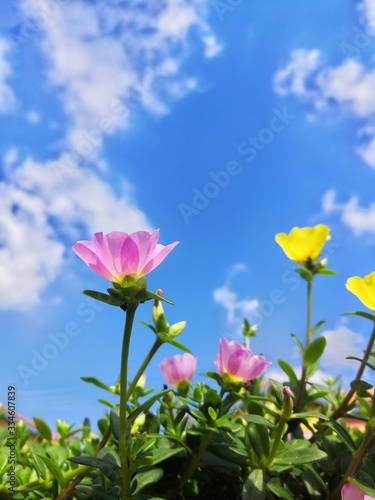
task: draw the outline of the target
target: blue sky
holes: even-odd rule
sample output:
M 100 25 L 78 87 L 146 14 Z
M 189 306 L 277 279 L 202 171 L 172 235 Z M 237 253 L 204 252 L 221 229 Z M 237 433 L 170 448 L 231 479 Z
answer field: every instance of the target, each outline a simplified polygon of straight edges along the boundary
M 180 339 L 198 356 L 198 372 L 212 370 L 220 336 L 237 339 L 243 317 L 259 324 L 258 335 L 252 342 L 252 349 L 274 363 L 266 374 L 277 377 L 277 359 L 286 358 L 296 367 L 299 361 L 289 333 L 305 336 L 305 285 L 294 275 L 294 268 L 273 240 L 276 232 L 288 232 L 294 226 L 328 224 L 333 236 L 326 248 L 330 268 L 339 271 L 338 277 L 316 277 L 313 320 L 327 319 L 324 332 L 329 343 L 321 368 L 322 375 L 342 373 L 348 381 L 356 368 L 344 356 L 361 354 L 371 327 L 365 320 L 339 317 L 346 311 L 364 309 L 345 288 L 346 278 L 374 271 L 375 214 L 374 185 L 375 151 L 375 74 L 373 67 L 375 32 L 375 0 L 302 3 L 298 1 L 169 0 L 146 2 L 63 0 L 22 0 L 3 7 L 0 25 L 0 320 L 3 336 L 0 401 L 5 400 L 7 384 L 18 386 L 18 411 L 28 417 L 40 416 L 53 425 L 57 417 L 78 424 L 87 416 L 97 420 L 104 409 L 96 400 L 106 394 L 80 381 L 80 376 L 95 376 L 112 386 L 118 375 L 124 313 L 93 301 L 80 294 L 83 289 L 105 290 L 108 284 L 87 268 L 71 251 L 71 245 L 82 239 L 91 239 L 95 231 L 161 229 L 160 243 L 181 242 L 148 280 L 150 290 L 162 289 L 177 305 L 165 307 L 169 322 L 185 320 L 189 323 Z M 148 330 L 136 323 L 129 366 L 133 374 L 153 339 Z M 157 356 L 147 372 L 148 386 L 160 388 L 163 383 L 157 363 L 176 352 L 167 346 Z M 151 303 L 139 307 L 137 320 L 150 320 Z M 60 339 L 59 348 L 47 347 Z

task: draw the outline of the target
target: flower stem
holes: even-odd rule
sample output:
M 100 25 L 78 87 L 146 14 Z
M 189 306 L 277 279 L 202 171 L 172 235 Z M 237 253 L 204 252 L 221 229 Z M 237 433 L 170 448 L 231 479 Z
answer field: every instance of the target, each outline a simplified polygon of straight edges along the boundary
M 367 363 L 372 351 L 375 341 L 375 325 L 373 330 L 364 354 L 364 357 L 361 363 L 355 378 L 355 381 L 359 381 L 361 378 Z M 347 393 L 345 397 L 340 404 L 332 414 L 330 418 L 336 420 L 339 418 L 345 413 L 347 406 L 355 393 L 355 390 L 351 389 Z
M 187 481 L 188 481 L 194 472 L 198 467 L 202 456 L 204 452 L 207 448 L 211 441 L 213 435 L 213 431 L 207 431 L 207 430 L 203 432 L 201 440 L 198 451 L 193 457 L 184 473 L 181 478 L 180 483 L 180 489 L 182 490 Z
M 368 450 L 371 446 L 373 441 L 374 429 L 368 422 L 367 424 L 365 433 L 362 441 L 359 447 L 355 452 L 353 456 L 352 460 L 342 479 L 335 489 L 327 498 L 328 500 L 332 500 L 338 497 L 342 487 L 347 482 L 347 478 L 354 475 L 363 457 Z M 372 405 L 369 420 L 375 417 L 375 395 L 373 395 L 372 400 Z
M 306 351 L 310 344 L 311 336 L 311 325 L 312 303 L 312 279 L 308 280 L 307 297 L 307 315 L 306 336 L 304 352 Z M 300 411 L 302 403 L 305 390 L 306 382 L 307 366 L 303 360 L 301 378 L 299 386 L 295 404 L 296 412 Z
M 128 388 L 126 398 L 127 396 L 127 400 L 129 399 L 138 381 L 144 372 L 153 357 L 159 348 L 164 342 L 158 338 L 157 337 L 148 354 L 146 356 L 144 360 L 140 366 L 134 378 L 130 384 Z
M 274 441 L 269 455 L 264 465 L 264 468 L 269 468 L 272 464 L 273 461 L 275 457 L 281 440 L 284 428 L 285 425 L 288 419 L 283 415 L 281 415 L 280 419 L 277 426 Z
M 129 302 L 127 306 L 122 349 L 120 380 L 120 402 L 119 425 L 119 447 L 121 467 L 122 491 L 122 500 L 127 500 L 130 496 L 130 480 L 131 480 L 127 454 L 127 442 L 126 438 L 127 418 L 127 410 L 128 394 L 127 387 L 128 365 L 128 358 L 131 334 L 135 313 L 138 306 L 138 302 Z

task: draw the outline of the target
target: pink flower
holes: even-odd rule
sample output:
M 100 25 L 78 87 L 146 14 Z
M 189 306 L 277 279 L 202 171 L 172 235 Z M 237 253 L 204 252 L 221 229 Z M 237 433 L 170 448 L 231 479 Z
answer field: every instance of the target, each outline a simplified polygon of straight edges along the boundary
M 227 339 L 222 338 L 220 341 L 220 347 L 218 352 L 214 361 L 216 369 L 221 376 L 225 377 L 234 382 L 246 382 L 251 380 L 258 376 L 270 363 L 265 360 L 264 356 L 254 355 L 251 350 L 235 341 L 228 342 Z
M 177 387 L 181 386 L 179 384 L 186 385 L 193 377 L 195 372 L 197 359 L 193 355 L 189 353 L 182 354 L 178 354 L 170 358 L 166 358 L 158 365 L 162 373 L 164 378 L 168 384 Z
M 374 500 L 374 497 L 371 497 L 363 492 L 353 484 L 349 483 L 347 483 L 342 487 L 341 492 L 341 496 L 342 500 Z
M 115 231 L 109 233 L 105 235 L 101 232 L 94 234 L 94 241 L 80 241 L 73 245 L 73 251 L 92 269 L 98 274 L 109 281 L 115 282 L 125 287 L 133 285 L 139 278 L 146 275 L 158 266 L 178 243 L 178 241 L 166 246 L 161 245 L 157 243 L 159 236 L 159 230 L 155 230 L 150 233 L 143 231 L 138 231 L 131 234 Z

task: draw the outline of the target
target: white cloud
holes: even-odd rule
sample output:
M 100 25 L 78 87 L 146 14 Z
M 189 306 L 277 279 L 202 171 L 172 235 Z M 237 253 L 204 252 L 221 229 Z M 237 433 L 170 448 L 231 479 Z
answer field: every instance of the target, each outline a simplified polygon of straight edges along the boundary
M 50 81 L 59 88 L 65 109 L 72 122 L 72 133 L 71 142 L 77 141 L 77 135 L 88 129 L 101 128 L 105 122 L 111 121 L 112 131 L 130 125 L 132 111 L 140 106 L 154 113 L 167 113 L 169 97 L 179 98 L 197 87 L 196 80 L 180 71 L 184 59 L 189 52 L 189 43 L 193 35 L 203 43 L 206 57 L 213 57 L 222 49 L 207 23 L 208 8 L 206 0 L 162 0 L 158 2 L 147 2 L 135 1 L 124 6 L 116 3 L 87 2 L 77 0 L 66 4 L 60 4 L 48 15 L 48 21 L 43 24 L 44 36 L 42 46 L 49 65 Z M 23 0 L 23 12 L 32 18 L 41 10 L 48 11 L 49 0 Z
M 32 108 L 26 115 L 26 119 L 29 123 L 34 124 L 36 124 L 40 122 L 41 118 L 39 114 L 34 110 Z
M 375 168 L 375 129 L 374 125 L 375 117 L 375 94 L 373 90 L 375 86 L 375 70 L 367 68 L 355 59 L 347 59 L 335 67 L 323 66 L 323 61 L 320 53 L 316 49 L 308 51 L 303 49 L 298 49 L 291 53 L 289 62 L 282 68 L 277 71 L 274 77 L 274 90 L 281 95 L 291 94 L 312 104 L 317 112 L 328 112 L 334 110 L 339 111 L 344 115 L 353 116 L 362 120 L 363 125 L 358 130 L 359 145 L 355 148 L 359 156 L 371 167 Z M 371 8 L 374 13 L 374 2 L 367 1 L 367 8 Z M 307 119 L 311 121 L 311 113 L 307 113 Z M 317 115 L 313 115 L 315 122 Z M 375 25 L 375 15 L 373 20 Z
M 353 233 L 357 235 L 368 234 L 375 234 L 375 203 L 370 204 L 369 207 L 365 208 L 361 207 L 357 198 L 353 196 L 347 203 L 340 203 L 336 202 L 336 195 L 334 191 L 330 190 L 325 193 L 322 199 L 322 209 L 325 214 L 330 214 L 335 213 L 339 215 L 342 222 L 353 231 Z
M 375 1 L 373 0 L 364 0 L 358 5 L 358 10 L 360 14 L 362 22 L 365 23 L 372 32 L 375 32 Z
M 364 340 L 363 336 L 357 333 L 352 331 L 343 325 L 339 325 L 333 330 L 327 330 L 322 332 L 322 335 L 326 337 L 327 343 L 324 353 L 320 361 L 322 369 L 339 371 L 347 368 L 356 369 L 358 366 L 358 361 L 348 360 L 344 358 L 351 356 L 361 358 L 363 357 L 363 352 L 362 348 Z
M 78 168 L 71 170 L 63 182 L 54 174 L 53 163 L 39 164 L 28 158 L 24 163 L 8 174 L 7 179 L 0 183 L 0 273 L 2 278 L 0 282 L 1 309 L 28 309 L 40 303 L 44 291 L 63 269 L 67 247 L 62 241 L 74 241 L 98 231 L 123 230 L 129 232 L 141 229 L 151 229 L 145 216 L 132 202 L 128 187 L 124 186 L 120 194 L 116 195 L 106 182 L 101 179 L 94 171 L 86 168 Z M 7 157 L 15 157 L 11 149 Z
M 319 51 L 315 49 L 310 51 L 303 49 L 298 49 L 291 52 L 290 61 L 285 66 L 277 71 L 274 77 L 274 90 L 281 95 L 286 95 L 291 93 L 305 97 L 309 96 L 311 92 L 307 87 L 308 80 L 321 64 L 321 56 Z
M 0 113 L 10 113 L 15 111 L 16 104 L 16 100 L 12 89 L 7 81 L 12 74 L 12 70 L 10 65 L 7 59 L 8 52 L 10 52 L 10 46 L 8 42 L 4 39 L 0 37 Z
M 226 322 L 231 331 L 231 335 L 235 337 L 241 335 L 241 326 L 244 319 L 251 319 L 251 315 L 257 311 L 259 307 L 259 301 L 256 299 L 240 299 L 237 293 L 231 290 L 231 282 L 233 277 L 237 274 L 246 271 L 246 265 L 241 263 L 232 265 L 228 270 L 226 282 L 220 287 L 214 290 L 213 295 L 214 301 L 222 307 L 226 314 Z

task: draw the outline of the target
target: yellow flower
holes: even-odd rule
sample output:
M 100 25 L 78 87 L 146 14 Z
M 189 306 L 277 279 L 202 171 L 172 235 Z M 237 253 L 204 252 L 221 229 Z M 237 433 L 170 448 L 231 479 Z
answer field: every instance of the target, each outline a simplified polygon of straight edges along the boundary
M 346 288 L 351 292 L 358 297 L 361 302 L 367 307 L 375 312 L 375 271 L 362 278 L 358 276 L 352 277 L 347 280 L 346 284 Z
M 288 258 L 300 265 L 304 265 L 308 260 L 315 261 L 319 256 L 326 241 L 330 238 L 329 234 L 330 230 L 327 226 L 320 224 L 313 227 L 306 227 L 302 228 L 294 227 L 290 232 L 288 236 L 286 233 L 279 233 L 275 236 L 275 240 L 281 247 Z

